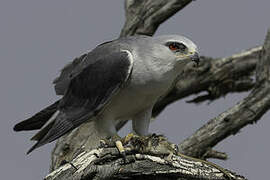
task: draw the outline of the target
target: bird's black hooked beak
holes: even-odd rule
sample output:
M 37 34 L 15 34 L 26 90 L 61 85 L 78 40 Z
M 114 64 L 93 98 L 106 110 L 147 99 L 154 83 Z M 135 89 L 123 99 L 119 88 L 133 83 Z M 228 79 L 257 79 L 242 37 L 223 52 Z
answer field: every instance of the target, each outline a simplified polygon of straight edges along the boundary
M 198 67 L 200 60 L 200 59 L 199 55 L 196 51 L 191 57 L 191 60 L 195 62 Z

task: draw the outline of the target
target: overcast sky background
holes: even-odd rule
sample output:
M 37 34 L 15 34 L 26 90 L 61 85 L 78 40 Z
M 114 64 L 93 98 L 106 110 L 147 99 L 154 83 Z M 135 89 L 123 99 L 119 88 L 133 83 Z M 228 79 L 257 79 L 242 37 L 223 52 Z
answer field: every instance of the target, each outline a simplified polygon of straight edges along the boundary
M 31 180 L 42 179 L 48 172 L 50 161 L 50 153 L 54 144 L 47 145 L 26 156 L 25 152 L 29 149 L 32 144 L 28 139 L 34 134 L 30 132 L 16 133 L 12 131 L 13 125 L 21 120 L 29 117 L 44 107 L 52 103 L 58 98 L 55 94 L 51 82 L 58 74 L 60 69 L 75 57 L 105 41 L 117 38 L 125 20 L 123 6 L 123 0 L 98 0 L 94 1 L 86 0 L 0 0 L 0 112 L 1 116 L 0 127 L 0 173 L 1 179 L 14 179 Z M 248 48 L 254 47 L 263 43 L 267 30 L 270 26 L 270 0 L 198 0 L 193 2 L 187 7 L 160 26 L 156 34 L 182 34 L 191 38 L 199 47 L 202 55 L 217 57 L 224 57 Z M 245 128 L 238 134 L 227 139 L 215 147 L 229 154 L 230 159 L 226 161 L 213 161 L 223 166 L 245 176 L 249 179 L 267 179 L 269 175 L 270 148 L 269 141 L 270 113 L 266 113 L 257 124 Z M 229 95 L 216 101 L 209 105 L 205 103 L 198 105 L 188 104 L 183 100 L 172 105 L 165 110 L 151 126 L 151 131 L 165 134 L 172 142 L 177 143 L 184 139 L 209 120 L 233 105 L 248 94 L 246 93 L 234 95 Z

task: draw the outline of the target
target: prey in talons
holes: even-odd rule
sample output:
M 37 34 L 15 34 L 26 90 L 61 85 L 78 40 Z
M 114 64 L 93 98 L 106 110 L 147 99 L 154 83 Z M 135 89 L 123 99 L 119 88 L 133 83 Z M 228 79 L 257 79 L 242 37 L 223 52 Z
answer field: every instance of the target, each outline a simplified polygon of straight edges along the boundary
M 163 157 L 167 160 L 170 161 L 173 154 L 177 156 L 178 150 L 177 145 L 170 143 L 163 135 L 159 135 L 153 134 L 146 136 L 139 136 L 132 133 L 131 133 L 124 137 L 125 138 L 120 138 L 118 135 L 113 137 L 109 139 L 102 139 L 100 142 L 100 146 L 101 148 L 105 148 L 116 147 L 118 150 L 121 157 L 123 157 L 124 163 L 128 162 L 126 156 L 132 154 L 145 154 Z

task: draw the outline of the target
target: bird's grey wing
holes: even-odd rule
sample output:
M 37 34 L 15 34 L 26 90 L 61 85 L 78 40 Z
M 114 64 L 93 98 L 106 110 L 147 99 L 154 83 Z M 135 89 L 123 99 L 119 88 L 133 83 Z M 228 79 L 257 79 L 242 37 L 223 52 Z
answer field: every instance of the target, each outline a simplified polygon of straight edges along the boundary
M 47 143 L 51 142 L 75 128 L 95 115 L 106 105 L 114 94 L 117 93 L 121 86 L 125 85 L 131 75 L 133 64 L 133 59 L 131 54 L 128 50 L 110 53 L 106 55 L 102 55 L 99 60 L 86 67 L 75 77 L 70 82 L 68 88 L 64 96 L 61 100 L 58 107 L 59 111 L 54 121 L 52 121 L 31 139 L 39 141 L 27 152 L 29 153 L 33 150 Z
M 96 53 L 98 54 L 102 53 L 106 47 L 104 49 L 104 45 L 112 44 L 110 43 L 114 41 L 107 41 L 109 42 L 105 42 L 99 45 L 91 52 L 87 53 L 84 54 L 79 57 L 76 57 L 72 62 L 68 64 L 62 69 L 60 74 L 53 82 L 56 94 L 59 95 L 63 95 L 66 93 L 65 92 L 69 86 L 70 81 L 79 73 L 80 73 L 83 68 L 84 68 L 85 64 L 81 62 L 87 62 L 87 65 L 89 65 L 100 59 L 91 57 L 96 56 L 96 54 L 92 52 L 98 52 Z
M 56 78 L 53 82 L 56 94 L 59 95 L 64 95 L 65 92 L 69 85 L 71 77 L 70 76 L 75 68 L 86 58 L 87 54 L 87 52 L 79 57 L 75 58 L 72 62 L 66 65 L 61 71 L 61 72 L 60 76 Z

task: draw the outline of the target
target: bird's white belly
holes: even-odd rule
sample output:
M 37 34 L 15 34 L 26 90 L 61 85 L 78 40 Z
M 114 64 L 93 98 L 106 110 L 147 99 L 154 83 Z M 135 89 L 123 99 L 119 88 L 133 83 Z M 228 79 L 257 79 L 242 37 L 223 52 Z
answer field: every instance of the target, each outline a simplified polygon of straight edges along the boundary
M 160 82 L 156 82 L 138 83 L 140 84 L 135 83 L 134 84 L 132 80 L 131 81 L 127 86 L 127 87 L 122 88 L 115 96 L 113 96 L 110 102 L 107 106 L 104 111 L 104 114 L 110 116 L 112 119 L 117 120 L 125 120 L 130 119 L 138 113 L 153 106 L 156 102 L 160 96 L 164 95 L 169 88 L 170 86 L 170 82 L 166 82 L 164 83 Z
M 112 98 L 110 102 L 105 109 L 104 113 L 108 114 L 109 117 L 110 115 L 112 119 L 119 120 L 126 119 L 130 119 L 139 112 L 150 106 L 151 106 L 151 104 L 155 103 L 156 99 L 154 96 L 150 95 L 143 95 L 139 93 L 141 92 L 134 92 L 134 90 L 129 91 L 128 92 L 129 88 L 122 90 L 116 95 Z

